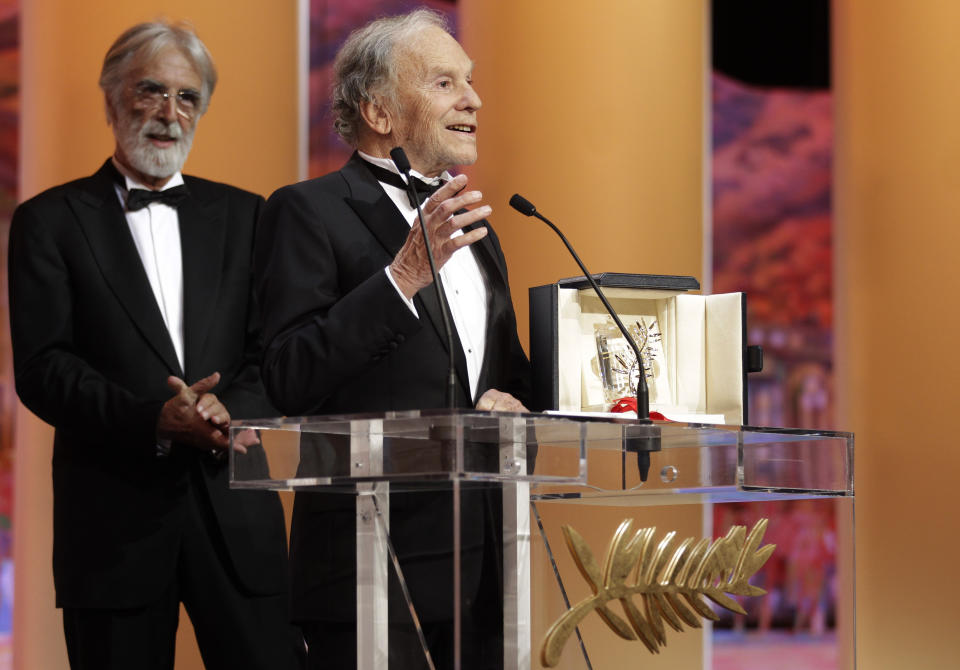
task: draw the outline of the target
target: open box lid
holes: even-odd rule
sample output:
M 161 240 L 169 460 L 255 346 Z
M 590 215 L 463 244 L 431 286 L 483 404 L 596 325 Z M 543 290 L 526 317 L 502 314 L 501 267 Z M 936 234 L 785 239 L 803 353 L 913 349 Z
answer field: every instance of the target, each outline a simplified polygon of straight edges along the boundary
M 708 296 L 687 293 L 700 287 L 695 278 L 607 273 L 594 276 L 618 315 L 642 348 L 650 395 L 650 408 L 672 418 L 686 421 L 719 422 L 738 425 L 747 423 L 746 381 L 745 296 L 741 292 Z M 538 407 L 568 412 L 607 411 L 618 397 L 632 396 L 639 370 L 631 351 L 584 276 L 530 289 L 530 336 L 534 383 L 534 399 Z

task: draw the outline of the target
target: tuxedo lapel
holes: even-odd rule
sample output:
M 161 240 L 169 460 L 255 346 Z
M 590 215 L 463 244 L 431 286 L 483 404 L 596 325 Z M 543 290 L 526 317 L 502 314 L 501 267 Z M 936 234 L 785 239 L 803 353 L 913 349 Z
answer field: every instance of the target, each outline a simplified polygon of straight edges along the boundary
M 392 201 L 379 184 L 362 164 L 362 159 L 355 156 L 344 167 L 341 172 L 349 185 L 351 196 L 346 199 L 347 204 L 352 208 L 362 222 L 391 258 L 397 254 L 405 241 L 410 228 Z
M 443 317 L 435 288 L 431 285 L 418 292 L 415 298 L 419 300 L 418 309 L 425 310 L 442 343 L 444 351 L 449 359 L 449 349 L 447 345 L 446 332 L 443 326 Z M 454 363 L 458 380 L 465 398 L 471 399 L 469 380 L 463 347 L 460 339 L 448 305 L 446 305 L 452 335 L 454 354 Z M 442 297 L 446 302 L 446 294 L 442 292 Z
M 182 374 L 177 356 L 128 226 L 116 193 L 110 167 L 107 163 L 89 180 L 90 188 L 67 196 L 105 280 L 141 335 L 164 362 L 172 374 Z M 114 324 L 103 324 L 103 328 L 110 328 Z
M 511 298 L 506 290 L 507 285 L 505 268 L 499 261 L 489 226 L 488 235 L 470 247 L 485 279 L 489 297 L 486 330 L 487 343 L 478 381 L 478 394 L 493 386 L 491 379 L 490 361 L 496 344 L 491 346 L 491 342 L 498 342 L 503 316 L 509 312 L 511 307 Z M 465 232 L 485 225 L 484 221 L 464 227 Z
M 221 289 L 221 281 L 227 224 L 227 201 L 223 195 L 207 201 L 196 182 L 187 181 L 187 186 L 191 191 L 191 197 L 183 201 L 178 208 L 183 274 L 184 350 L 186 372 L 192 376 L 198 373 L 197 367 L 202 359 L 203 349 L 215 311 L 216 301 Z
M 490 228 L 486 226 L 486 220 L 463 227 L 464 234 L 480 227 L 487 227 L 488 234 L 483 238 L 470 246 L 478 263 L 487 275 L 488 285 L 506 286 L 507 280 L 505 269 L 497 260 L 497 255 L 490 232 Z
M 370 232 L 379 242 L 389 257 L 394 258 L 406 240 L 410 228 L 392 201 L 358 156 L 354 155 L 341 171 L 350 187 L 351 195 L 346 201 Z M 414 301 L 419 313 L 425 313 L 441 342 L 445 353 L 449 355 L 441 310 L 434 287 L 430 285 L 416 294 Z M 455 326 L 451 318 L 450 325 L 452 332 L 456 372 L 465 398 L 471 398 L 465 355 Z

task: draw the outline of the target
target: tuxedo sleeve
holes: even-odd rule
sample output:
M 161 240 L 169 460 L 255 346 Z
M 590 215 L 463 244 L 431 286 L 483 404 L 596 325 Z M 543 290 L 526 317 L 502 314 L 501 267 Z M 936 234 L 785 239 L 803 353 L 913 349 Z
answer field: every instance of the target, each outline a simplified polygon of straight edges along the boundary
M 71 270 L 55 234 L 57 227 L 40 215 L 30 202 L 17 208 L 12 219 L 9 243 L 9 294 L 15 381 L 17 392 L 24 405 L 43 420 L 64 431 L 132 441 L 155 450 L 157 421 L 163 402 L 138 396 L 107 378 L 75 352 L 73 327 L 75 320 L 71 282 Z
M 242 354 L 228 373 L 224 371 L 220 385 L 214 389 L 214 392 L 227 409 L 232 419 L 263 418 L 276 415 L 276 411 L 268 400 L 261 377 L 260 366 L 262 350 L 262 340 L 261 313 L 256 297 L 252 275 L 252 243 L 255 235 L 249 235 L 250 243 L 241 251 L 247 255 L 250 271 L 247 304 L 247 317 L 243 332 L 244 342 Z M 244 209 L 243 215 L 245 219 L 250 215 L 249 226 L 256 226 L 265 200 L 260 196 L 256 196 L 254 206 Z
M 332 233 L 334 226 L 362 225 L 347 209 L 341 199 L 315 192 L 307 192 L 304 183 L 282 188 L 269 198 L 259 226 L 254 265 L 258 296 L 264 319 L 265 347 L 262 371 L 269 397 L 281 412 L 290 416 L 314 413 L 349 380 L 364 373 L 422 326 L 397 293 L 380 265 L 364 281 L 342 287 L 343 266 L 356 260 L 353 255 L 367 252 L 358 245 L 353 248 Z

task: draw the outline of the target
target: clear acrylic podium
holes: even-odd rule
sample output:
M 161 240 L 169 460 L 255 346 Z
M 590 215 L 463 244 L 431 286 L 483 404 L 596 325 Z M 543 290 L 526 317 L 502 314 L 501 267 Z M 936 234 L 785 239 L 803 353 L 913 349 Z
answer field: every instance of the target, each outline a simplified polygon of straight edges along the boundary
M 357 669 L 473 667 L 475 657 L 459 640 L 477 582 L 470 574 L 467 556 L 481 547 L 485 562 L 496 556 L 500 611 L 486 612 L 502 635 L 503 669 L 544 668 L 548 630 L 574 606 L 595 594 L 589 571 L 607 569 L 605 557 L 620 523 L 631 518 L 633 530 L 656 526 L 649 536 L 682 559 L 680 540 L 691 538 L 687 551 L 727 534 L 728 528 L 713 528 L 711 508 L 738 502 L 736 519 L 749 532 L 771 504 L 834 497 L 840 506 L 837 540 L 853 556 L 853 435 L 848 433 L 662 422 L 647 423 L 604 417 L 493 413 L 473 411 L 414 411 L 379 414 L 238 421 L 231 430 L 256 429 L 262 443 L 244 455 L 231 451 L 232 488 L 316 491 L 355 500 L 356 534 L 328 541 L 356 544 L 356 631 Z M 710 619 L 697 613 L 695 625 L 685 620 L 679 632 L 668 627 L 653 655 L 641 640 L 628 641 L 607 618 L 633 621 L 616 600 L 582 618 L 569 634 L 551 633 L 554 655 L 549 668 L 710 668 Z M 408 496 L 430 495 L 446 491 L 452 528 L 436 528 L 436 536 L 452 537 L 442 559 L 453 566 L 427 588 L 451 594 L 447 627 L 452 658 L 434 659 L 422 631 L 423 613 L 417 611 L 418 589 L 403 553 L 415 554 L 404 539 L 391 534 L 391 508 L 400 509 Z M 832 579 L 836 593 L 837 668 L 855 668 L 852 557 Z M 501 504 L 500 534 L 490 550 L 490 538 L 476 538 L 469 508 L 478 493 Z M 387 651 L 399 611 L 419 641 L 415 652 L 399 659 Z M 762 588 L 764 575 L 758 572 L 753 582 Z M 665 536 L 675 530 L 673 545 Z

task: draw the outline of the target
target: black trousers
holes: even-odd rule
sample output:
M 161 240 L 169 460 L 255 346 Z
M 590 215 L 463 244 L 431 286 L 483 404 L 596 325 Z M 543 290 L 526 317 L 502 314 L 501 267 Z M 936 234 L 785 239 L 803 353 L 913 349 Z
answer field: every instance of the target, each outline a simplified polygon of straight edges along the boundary
M 176 577 L 159 600 L 141 607 L 128 609 L 63 608 L 64 629 L 71 670 L 173 670 L 176 633 L 182 601 L 191 620 L 206 670 L 298 670 L 304 667 L 304 645 L 298 629 L 289 622 L 289 595 L 251 596 L 243 591 L 226 557 L 225 547 L 205 496 L 197 494 L 198 481 L 191 481 L 189 509 L 186 514 Z
M 356 629 L 354 624 L 312 621 L 300 623 L 308 648 L 308 670 L 361 670 L 357 665 L 356 642 Z M 503 670 L 503 652 L 502 639 L 498 632 L 480 631 L 473 621 L 463 621 L 463 634 L 461 640 L 461 658 L 463 670 Z M 388 634 L 388 654 L 390 667 L 406 670 L 430 670 L 420 639 L 413 627 L 409 625 L 391 625 Z M 424 622 L 422 631 L 436 670 L 452 670 L 454 651 L 452 644 L 453 635 L 452 624 L 445 622 Z
M 422 628 L 423 643 L 418 634 L 392 562 L 388 569 L 388 651 L 390 667 L 406 670 L 429 670 L 423 645 L 424 641 L 436 670 L 454 669 L 453 582 L 452 554 L 438 554 L 429 559 L 417 552 L 423 545 L 424 530 L 415 533 L 393 507 L 390 536 Z M 461 560 L 476 581 L 463 584 L 461 609 L 461 669 L 466 670 L 503 670 L 502 568 L 500 487 L 467 487 L 461 504 L 480 510 L 480 528 L 470 529 L 484 535 L 481 543 L 474 536 L 468 547 L 462 547 Z M 355 572 L 350 572 L 336 602 L 322 601 L 320 605 L 330 610 L 327 619 L 303 617 L 298 621 L 308 645 L 308 670 L 367 670 L 357 667 L 356 620 L 337 620 L 331 613 L 349 613 L 355 618 Z M 407 496 L 425 496 L 439 507 L 449 507 L 450 502 L 429 493 L 392 494 L 391 506 Z M 439 525 L 431 525 L 428 516 L 417 520 L 437 536 L 450 535 Z M 339 542 L 349 544 L 351 537 L 338 533 Z M 347 509 L 346 514 L 352 527 L 355 512 Z M 356 505 L 352 498 L 343 496 L 350 506 Z M 329 543 L 331 536 L 323 535 Z

